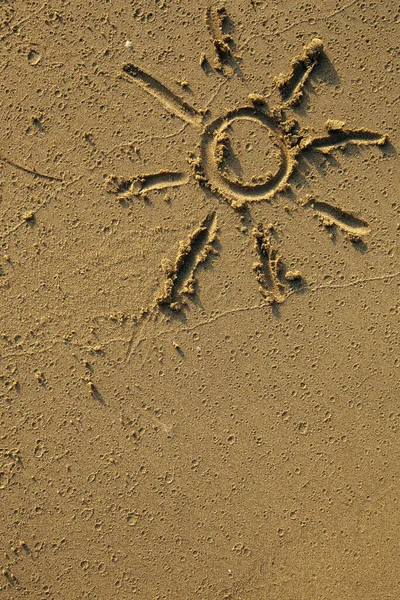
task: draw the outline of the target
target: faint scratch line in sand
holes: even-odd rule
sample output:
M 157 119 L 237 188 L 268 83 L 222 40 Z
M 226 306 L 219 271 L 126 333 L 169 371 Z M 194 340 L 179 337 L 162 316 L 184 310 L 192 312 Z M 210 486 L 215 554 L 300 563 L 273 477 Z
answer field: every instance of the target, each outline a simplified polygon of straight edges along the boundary
M 147 323 L 148 324 L 152 315 L 151 313 L 147 313 L 143 316 L 143 320 L 139 329 L 137 333 L 132 334 L 132 335 L 128 342 L 124 360 L 125 363 L 129 363 L 132 356 L 142 342 L 146 341 L 147 337 L 143 335 L 143 333 Z
M 123 338 L 116 338 L 107 340 L 101 343 L 102 347 L 112 343 L 122 342 L 127 344 L 127 350 L 125 356 L 125 363 L 129 363 L 133 354 L 142 342 L 151 341 L 167 335 L 177 333 L 176 329 L 172 328 L 161 331 L 151 337 L 147 337 L 143 334 L 147 324 L 155 323 L 149 318 L 154 315 L 149 314 L 145 316 L 138 333 L 129 339 Z M 197 322 L 190 326 L 182 326 L 177 329 L 181 332 L 189 332 L 201 327 L 212 324 L 221 319 L 234 314 L 262 310 L 266 311 L 270 309 L 270 305 L 263 303 L 253 305 L 233 308 L 220 313 L 212 317 Z M 344 289 L 353 287 L 367 283 L 378 281 L 391 280 L 400 276 L 400 271 L 396 272 L 368 278 L 364 278 L 341 284 L 324 284 L 309 288 L 310 293 L 318 292 L 322 290 L 337 289 Z M 54 341 L 51 345 L 44 348 L 36 348 L 31 351 L 27 350 L 19 353 L 11 353 L 1 355 L 0 359 L 12 358 L 35 355 L 47 352 L 54 348 L 54 346 L 60 343 L 77 346 L 85 350 L 92 350 L 92 347 L 74 342 L 68 342 L 60 339 Z M 138 370 L 143 367 L 148 357 L 150 350 L 150 344 L 146 353 Z M 288 293 L 287 297 L 296 294 L 296 290 Z
M 399 272 L 391 273 L 385 275 L 372 277 L 370 278 L 365 278 L 356 280 L 343 284 L 323 284 L 310 289 L 311 292 L 315 292 L 324 289 L 335 289 L 348 288 L 359 285 L 365 283 L 376 281 L 381 281 L 387 279 L 394 279 L 400 275 L 400 270 Z
M 234 314 L 259 310 L 268 310 L 271 306 L 262 302 L 258 304 L 242 307 L 238 307 L 227 310 L 207 319 L 198 322 L 190 326 L 184 326 L 179 328 L 179 331 L 192 331 L 200 327 L 211 324 L 227 316 Z M 309 289 L 309 292 L 314 293 L 321 290 L 336 289 L 342 289 L 349 288 L 366 283 L 377 281 L 382 281 L 386 279 L 394 279 L 400 276 L 400 270 L 399 272 L 391 273 L 380 276 L 359 279 L 345 284 L 334 284 L 320 285 Z M 155 337 L 160 337 L 174 332 L 177 330 L 171 329 L 170 329 L 159 332 Z M 297 293 L 295 291 L 291 291 L 287 294 L 287 298 Z
M 324 20 L 327 18 L 331 18 L 337 14 L 344 12 L 346 10 L 358 2 L 358 0 L 352 0 L 351 2 L 336 10 L 329 14 L 325 17 L 320 17 L 316 20 L 319 20 L 317 21 Z
M 0 155 L 0 160 L 16 168 L 25 172 L 36 176 L 42 178 L 52 181 L 63 181 L 63 178 L 56 176 L 51 175 L 40 172 L 35 169 L 31 169 L 19 164 L 14 161 L 3 155 Z

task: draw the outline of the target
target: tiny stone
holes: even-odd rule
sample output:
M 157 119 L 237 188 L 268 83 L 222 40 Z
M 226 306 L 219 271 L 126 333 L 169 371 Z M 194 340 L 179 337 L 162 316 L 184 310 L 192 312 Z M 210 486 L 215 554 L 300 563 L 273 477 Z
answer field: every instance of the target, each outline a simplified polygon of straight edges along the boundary
M 27 211 L 22 214 L 23 218 L 25 221 L 29 221 L 33 220 L 35 215 L 34 211 L 30 210 L 32 211 Z
M 286 272 L 285 277 L 288 281 L 293 281 L 298 280 L 302 278 L 300 271 L 296 270 L 290 271 L 292 270 L 290 270 Z

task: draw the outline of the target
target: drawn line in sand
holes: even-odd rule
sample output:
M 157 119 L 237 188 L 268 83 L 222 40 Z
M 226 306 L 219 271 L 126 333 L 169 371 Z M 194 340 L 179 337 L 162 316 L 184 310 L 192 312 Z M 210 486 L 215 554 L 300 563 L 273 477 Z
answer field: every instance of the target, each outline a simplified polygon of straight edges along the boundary
M 221 74 L 228 75 L 232 71 L 240 74 L 237 65 L 237 58 L 234 52 L 234 41 L 232 36 L 229 32 L 229 17 L 224 6 L 218 7 L 210 7 L 206 9 L 205 20 L 216 55 L 214 63 L 214 69 Z M 204 54 L 200 62 L 203 68 L 206 59 Z
M 159 102 L 166 109 L 200 131 L 198 149 L 188 154 L 188 162 L 193 176 L 200 186 L 209 190 L 219 199 L 226 202 L 234 209 L 240 211 L 254 202 L 271 201 L 277 194 L 289 190 L 291 177 L 296 170 L 299 157 L 304 153 L 315 151 L 327 153 L 343 149 L 348 145 L 367 146 L 383 146 L 387 141 L 387 135 L 365 128 L 351 129 L 342 121 L 330 119 L 325 123 L 326 135 L 310 135 L 295 118 L 285 113 L 301 101 L 306 83 L 324 51 L 322 39 L 314 38 L 292 62 L 290 72 L 277 76 L 275 83 L 283 101 L 270 109 L 264 97 L 257 94 L 249 94 L 248 104 L 229 110 L 222 116 L 213 117 L 211 109 L 197 110 L 188 104 L 159 81 L 132 64 L 123 66 L 123 72 Z M 267 134 L 266 150 L 273 148 L 273 155 L 278 157 L 274 172 L 265 172 L 247 181 L 228 169 L 226 159 L 232 147 L 231 141 L 232 127 L 237 121 L 249 121 L 265 130 Z M 279 261 L 266 238 L 261 241 L 259 229 L 256 237 L 260 263 L 255 269 L 257 279 L 264 287 L 266 301 L 282 302 L 285 297 L 284 286 L 279 277 Z M 162 172 L 158 174 L 140 176 L 127 180 L 109 177 L 106 183 L 108 191 L 119 194 L 139 195 L 152 190 L 186 183 L 188 177 L 183 173 Z M 229 31 L 231 23 L 224 7 L 207 9 L 206 22 L 217 53 L 217 67 L 223 71 L 225 66 L 236 59 L 233 52 L 234 44 Z M 337 225 L 351 235 L 358 237 L 369 232 L 368 224 L 351 214 L 321 202 L 308 202 L 305 206 L 313 206 L 316 213 Z M 176 274 L 172 265 L 170 282 L 173 298 L 166 294 L 168 304 L 180 306 L 178 288 L 171 284 Z
M 0 155 L 0 161 L 4 162 L 16 168 L 25 172 L 36 176 L 42 178 L 52 181 L 63 181 L 63 177 L 49 175 L 38 171 L 35 168 L 31 169 L 19 164 L 3 155 Z
M 204 219 L 196 229 L 190 234 L 186 240 L 180 243 L 178 254 L 174 264 L 169 261 L 165 261 L 163 265 L 163 270 L 166 277 L 163 288 L 160 294 L 156 299 L 156 304 L 161 307 L 166 306 L 172 310 L 178 310 L 181 308 L 185 295 L 192 295 L 195 293 L 196 279 L 196 273 L 200 265 L 206 262 L 210 254 L 216 254 L 214 243 L 217 237 L 218 226 L 215 212 L 211 212 Z
M 306 207 L 310 207 L 323 219 L 323 223 L 325 226 L 336 225 L 348 234 L 358 237 L 366 236 L 370 232 L 370 228 L 367 222 L 351 213 L 343 210 L 339 207 L 334 206 L 328 203 L 322 201 L 318 201 L 309 196 L 303 206 Z
M 112 175 L 106 179 L 106 189 L 109 193 L 116 194 L 120 200 L 125 199 L 129 199 L 136 197 L 145 196 L 147 192 L 175 187 L 183 185 L 189 181 L 189 175 L 181 172 L 165 171 L 159 171 L 161 172 L 129 178 L 124 178 Z
M 122 65 L 122 72 L 139 85 L 148 93 L 154 97 L 170 112 L 190 124 L 196 127 L 200 127 L 202 123 L 202 114 L 183 100 L 173 92 L 156 79 L 131 63 Z
M 294 58 L 291 63 L 291 71 L 286 74 L 281 74 L 274 80 L 284 102 L 284 106 L 287 107 L 295 105 L 299 103 L 304 93 L 304 86 L 312 71 L 317 64 L 323 49 L 323 41 L 315 37 L 309 44 L 305 46 L 302 54 Z
M 253 229 L 253 235 L 255 239 L 255 248 L 259 260 L 252 265 L 262 294 L 268 304 L 282 303 L 290 293 L 293 293 L 293 287 L 303 283 L 301 274 L 297 271 L 286 271 L 277 247 L 275 247 L 272 234 L 274 228 L 271 224 L 266 227 L 259 223 L 258 227 Z

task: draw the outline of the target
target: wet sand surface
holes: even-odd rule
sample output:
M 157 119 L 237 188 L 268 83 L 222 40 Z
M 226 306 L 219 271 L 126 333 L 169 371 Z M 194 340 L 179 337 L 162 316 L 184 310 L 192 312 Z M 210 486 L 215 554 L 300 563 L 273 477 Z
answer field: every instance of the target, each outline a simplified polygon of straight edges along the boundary
M 399 353 L 399 210 L 398 7 L 396 1 L 270 2 L 245 0 L 215 4 L 162 0 L 86 2 L 54 0 L 0 3 L 0 126 L 0 599 L 277 600 L 385 600 L 398 598 Z

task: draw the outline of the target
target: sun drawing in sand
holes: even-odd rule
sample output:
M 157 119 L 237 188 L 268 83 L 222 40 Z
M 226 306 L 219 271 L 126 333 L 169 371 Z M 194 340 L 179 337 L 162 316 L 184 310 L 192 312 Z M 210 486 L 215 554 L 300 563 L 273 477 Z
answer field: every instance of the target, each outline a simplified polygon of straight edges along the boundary
M 311 150 L 327 153 L 350 144 L 363 145 L 385 145 L 388 136 L 366 129 L 348 129 L 343 121 L 329 120 L 325 123 L 326 134 L 320 137 L 312 136 L 292 117 L 288 118 L 288 111 L 301 102 L 306 82 L 323 53 L 323 42 L 315 37 L 292 62 L 288 73 L 280 75 L 274 80 L 282 101 L 270 109 L 264 97 L 257 94 L 249 94 L 247 104 L 215 117 L 210 109 L 197 110 L 148 73 L 132 63 L 123 65 L 121 76 L 140 86 L 172 114 L 199 132 L 199 149 L 188 156 L 189 169 L 200 186 L 209 190 L 220 200 L 229 203 L 234 210 L 242 211 L 253 203 L 271 200 L 278 192 L 284 192 L 289 186 L 289 181 L 297 166 L 297 157 Z M 155 307 L 181 308 L 186 295 L 194 293 L 197 267 L 212 253 L 217 230 L 216 211 L 211 211 L 180 247 L 175 263 L 166 262 L 164 266 L 165 280 L 164 288 L 156 299 Z M 229 134 L 233 124 L 242 121 L 250 121 L 265 129 L 277 157 L 277 169 L 246 181 L 226 167 L 226 155 L 231 149 Z M 298 285 L 301 277 L 297 272 L 283 272 L 282 262 L 277 249 L 274 245 L 271 227 L 258 224 L 252 231 L 257 259 L 254 269 L 262 293 L 267 303 L 279 303 L 284 301 L 288 287 Z M 106 184 L 108 191 L 122 198 L 145 195 L 148 191 L 182 185 L 188 181 L 188 175 L 179 172 L 162 171 L 126 179 L 114 176 L 109 177 Z M 216 54 L 214 69 L 224 77 L 228 72 L 239 73 L 233 40 L 226 27 L 229 18 L 224 8 L 207 11 L 207 21 Z M 367 223 L 354 215 L 324 202 L 308 198 L 303 204 L 309 205 L 326 223 L 341 226 L 355 242 L 369 229 Z M 204 54 L 201 61 L 210 66 Z

